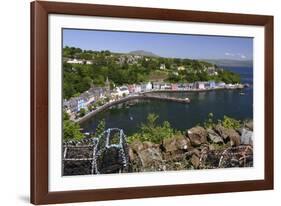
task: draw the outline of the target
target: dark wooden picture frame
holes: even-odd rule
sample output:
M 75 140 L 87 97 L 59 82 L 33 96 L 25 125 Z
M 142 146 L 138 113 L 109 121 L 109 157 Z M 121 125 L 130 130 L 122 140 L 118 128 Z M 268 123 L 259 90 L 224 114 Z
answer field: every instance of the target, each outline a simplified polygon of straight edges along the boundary
M 240 14 L 205 12 L 163 9 L 97 5 L 87 4 L 48 2 L 35 1 L 31 3 L 31 203 L 36 204 L 63 203 L 72 202 L 91 201 L 135 198 L 156 197 L 197 194 L 262 190 L 273 189 L 274 180 L 273 177 L 273 83 L 273 17 L 269 16 Z M 265 74 L 264 78 L 265 96 L 264 109 L 265 107 L 265 131 L 264 136 L 265 140 L 264 153 L 264 172 L 265 176 L 263 180 L 240 181 L 211 183 L 189 184 L 158 186 L 137 187 L 131 188 L 99 189 L 51 192 L 48 189 L 48 85 L 48 14 L 81 15 L 107 17 L 146 19 L 177 21 L 202 22 L 209 23 L 264 26 L 265 30 L 265 48 L 264 52 L 265 62 Z

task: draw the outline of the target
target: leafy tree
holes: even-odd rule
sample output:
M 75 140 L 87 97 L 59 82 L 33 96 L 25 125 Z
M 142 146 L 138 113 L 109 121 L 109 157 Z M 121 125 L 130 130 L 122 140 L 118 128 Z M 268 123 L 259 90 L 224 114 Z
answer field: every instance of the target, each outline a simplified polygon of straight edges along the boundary
M 80 58 L 86 60 L 91 60 L 92 58 L 92 54 L 88 53 L 90 52 L 85 52 L 84 50 L 84 52 L 80 54 Z
M 147 129 L 150 130 L 155 128 L 157 119 L 160 117 L 154 113 L 150 113 L 149 115 L 148 113 L 147 120 L 146 124 L 144 124 L 142 125 L 142 129 L 145 130 Z
M 70 118 L 68 113 L 64 111 L 63 112 L 63 120 L 69 120 L 69 118 Z
M 100 136 L 105 130 L 105 119 L 103 119 L 100 121 L 99 122 L 96 129 L 95 133 L 96 137 L 100 137 Z
M 176 133 L 175 132 L 171 127 L 170 123 L 168 121 L 164 121 L 162 124 L 162 125 L 157 124 L 156 122 L 159 116 L 155 114 L 151 113 L 153 114 L 149 114 L 147 117 L 146 123 L 143 123 L 140 128 L 140 132 L 138 133 L 136 133 L 129 137 L 128 141 L 131 142 L 135 140 L 146 141 L 150 141 L 158 144 L 162 142 L 163 140 L 164 139 L 174 137 L 172 136 Z
M 213 113 L 209 113 L 208 116 L 207 120 L 203 123 L 204 127 L 207 128 L 211 128 L 215 126 L 217 124 L 221 124 L 223 127 L 228 128 L 237 129 L 241 127 L 241 121 L 227 116 L 225 115 L 223 118 L 223 120 L 218 119 L 216 123 L 213 118 L 214 117 Z
M 92 104 L 90 104 L 87 106 L 88 110 L 88 111 L 92 111 L 94 108 Z
M 63 123 L 63 136 L 64 140 L 68 141 L 71 140 L 80 140 L 85 136 L 80 132 L 80 128 L 79 124 L 76 123 L 70 120 L 64 120 Z
M 241 127 L 241 123 L 240 120 L 237 120 L 233 118 L 229 117 L 225 115 L 222 121 L 221 122 L 222 126 L 224 126 L 226 128 L 230 128 L 237 129 Z
M 207 120 L 204 122 L 204 127 L 207 128 L 212 128 L 214 126 L 214 122 L 213 117 L 214 116 L 213 113 L 209 113 L 208 116 Z
M 85 116 L 86 112 L 86 109 L 82 108 L 79 110 L 79 117 L 81 117 Z
M 173 74 L 169 74 L 168 79 L 167 77 L 166 81 L 174 83 L 180 82 L 182 80 L 181 76 Z

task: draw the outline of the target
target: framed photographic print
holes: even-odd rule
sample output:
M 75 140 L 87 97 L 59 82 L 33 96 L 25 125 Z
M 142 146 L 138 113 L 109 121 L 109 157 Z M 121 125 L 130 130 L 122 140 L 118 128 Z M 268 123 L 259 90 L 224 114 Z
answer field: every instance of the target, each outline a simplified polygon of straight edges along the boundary
M 162 9 L 35 1 L 31 3 L 31 202 L 35 204 L 43 204 L 183 195 L 273 189 L 273 17 L 269 16 Z

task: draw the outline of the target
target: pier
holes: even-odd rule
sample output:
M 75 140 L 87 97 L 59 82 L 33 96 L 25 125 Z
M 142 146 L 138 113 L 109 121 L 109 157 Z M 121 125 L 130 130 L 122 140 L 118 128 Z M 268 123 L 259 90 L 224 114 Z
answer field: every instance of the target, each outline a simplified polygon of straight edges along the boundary
M 143 94 L 142 97 L 142 98 L 153 99 L 167 101 L 174 101 L 180 103 L 190 103 L 190 99 L 188 98 L 186 98 L 182 99 L 184 98 L 168 97 L 149 94 L 145 93 L 147 94 Z

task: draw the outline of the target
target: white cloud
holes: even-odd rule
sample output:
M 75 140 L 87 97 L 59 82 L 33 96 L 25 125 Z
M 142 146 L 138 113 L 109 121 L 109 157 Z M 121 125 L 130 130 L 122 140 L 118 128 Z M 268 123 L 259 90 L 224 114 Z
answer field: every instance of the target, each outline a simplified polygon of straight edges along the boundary
M 233 57 L 239 59 L 245 59 L 246 57 L 247 56 L 241 53 L 235 53 L 225 52 L 225 56 Z
M 225 55 L 228 56 L 234 56 L 234 54 L 233 53 L 225 52 Z

